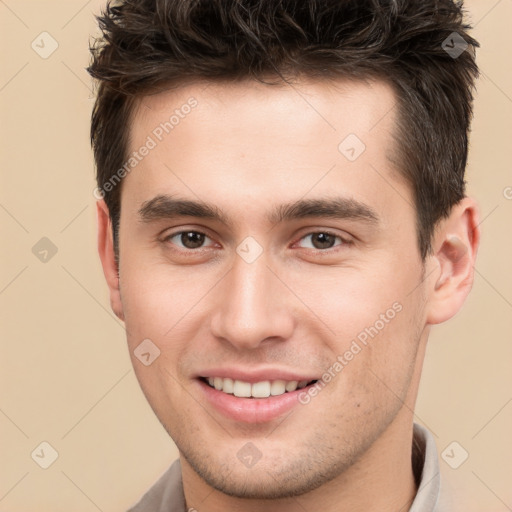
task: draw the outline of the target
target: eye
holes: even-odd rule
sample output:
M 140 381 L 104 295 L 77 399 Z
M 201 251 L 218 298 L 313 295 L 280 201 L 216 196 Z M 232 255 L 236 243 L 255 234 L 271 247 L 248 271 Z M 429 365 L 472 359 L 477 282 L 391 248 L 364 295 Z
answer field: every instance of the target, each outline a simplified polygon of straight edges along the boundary
M 307 248 L 325 252 L 325 250 L 330 249 L 337 246 L 346 245 L 351 242 L 338 235 L 325 231 L 319 231 L 310 233 L 300 239 L 298 243 L 302 248 Z M 204 245 L 207 240 L 211 242 L 210 246 L 214 244 L 213 240 L 204 233 L 192 230 L 184 230 L 167 235 L 162 241 L 169 242 L 174 245 L 183 250 L 187 250 L 191 251 L 208 247 Z
M 310 243 L 306 245 L 306 248 L 310 248 L 314 249 L 319 250 L 329 249 L 336 246 L 341 245 L 347 244 L 348 242 L 338 235 L 331 233 L 322 231 L 320 232 L 314 232 L 307 235 L 300 239 L 300 241 L 310 239 Z M 340 240 L 340 243 L 336 244 L 336 240 Z
M 182 231 L 175 233 L 169 235 L 164 238 L 164 242 L 170 242 L 175 245 L 184 249 L 190 249 L 190 250 L 202 248 L 202 246 L 206 240 L 211 240 L 208 236 L 203 233 L 196 231 L 189 230 L 187 231 Z

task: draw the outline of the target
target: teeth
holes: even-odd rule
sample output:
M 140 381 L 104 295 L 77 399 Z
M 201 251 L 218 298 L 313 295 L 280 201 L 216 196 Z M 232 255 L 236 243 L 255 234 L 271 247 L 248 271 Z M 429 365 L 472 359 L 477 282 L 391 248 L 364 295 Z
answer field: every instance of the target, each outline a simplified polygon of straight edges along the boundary
M 213 377 L 207 377 L 207 381 L 211 387 L 224 392 L 228 394 L 232 394 L 238 397 L 249 398 L 249 397 L 258 398 L 266 398 L 270 396 L 277 396 L 303 388 L 310 382 L 306 380 L 298 381 L 288 381 L 282 380 L 268 381 L 261 381 L 253 384 L 246 382 L 229 378 Z
M 270 396 L 270 392 L 271 386 L 269 381 L 262 381 L 264 382 L 260 382 L 252 384 L 252 396 L 258 398 L 266 398 Z
M 226 393 L 231 394 L 235 393 L 234 392 L 234 382 L 232 379 L 228 378 L 224 379 L 223 380 L 223 385 L 221 389 Z
M 243 381 L 235 380 L 234 385 L 233 394 L 238 397 L 250 397 L 251 395 L 251 384 Z
M 274 396 L 280 395 L 285 393 L 286 387 L 286 381 L 282 380 L 277 380 L 272 382 L 270 392 L 271 395 Z
M 286 384 L 286 391 L 291 392 L 291 391 L 295 391 L 297 388 L 298 381 L 291 381 Z
M 218 377 L 215 377 L 214 380 L 214 385 L 215 389 L 220 390 L 223 388 L 223 379 Z

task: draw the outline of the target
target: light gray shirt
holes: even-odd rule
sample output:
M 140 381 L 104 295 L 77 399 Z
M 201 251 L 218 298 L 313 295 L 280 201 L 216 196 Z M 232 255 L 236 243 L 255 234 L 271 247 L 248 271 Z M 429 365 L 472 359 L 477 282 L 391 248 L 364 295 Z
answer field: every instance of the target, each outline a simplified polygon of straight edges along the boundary
M 448 512 L 452 509 L 447 505 L 447 495 L 441 496 L 440 476 L 437 452 L 435 442 L 430 432 L 418 424 L 414 424 L 413 447 L 413 466 L 419 484 L 417 494 L 408 512 Z M 187 512 L 185 502 L 179 458 L 170 467 L 144 495 L 137 504 L 130 508 L 127 512 Z

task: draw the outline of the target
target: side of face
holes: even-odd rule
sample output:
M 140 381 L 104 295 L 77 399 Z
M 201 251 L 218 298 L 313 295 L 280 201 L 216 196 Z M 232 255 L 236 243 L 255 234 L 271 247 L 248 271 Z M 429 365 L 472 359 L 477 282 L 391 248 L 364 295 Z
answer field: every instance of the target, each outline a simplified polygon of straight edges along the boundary
M 130 353 L 140 386 L 164 428 L 169 432 L 190 468 L 212 487 L 234 496 L 274 498 L 305 493 L 349 470 L 384 432 L 399 422 L 411 422 L 428 325 L 446 320 L 459 309 L 472 283 L 471 269 L 478 242 L 475 204 L 465 199 L 437 229 L 433 255 L 422 263 L 417 246 L 415 209 L 411 191 L 387 158 L 394 146 L 395 103 L 392 89 L 379 81 L 369 84 L 340 81 L 337 86 L 303 81 L 298 87 L 271 87 L 251 82 L 236 84 L 196 84 L 143 99 L 133 115 L 130 154 L 153 140 L 154 146 L 123 180 L 119 241 L 120 265 L 117 278 L 106 206 L 99 202 L 99 247 L 114 310 L 125 322 Z M 226 405 L 202 378 L 238 376 L 255 382 L 281 380 L 290 381 L 296 376 L 322 384 L 305 387 L 293 403 L 273 413 L 267 399 L 242 398 L 238 401 L 261 402 L 261 409 L 247 411 L 242 402 L 237 413 L 233 400 Z M 266 218 L 281 206 L 308 200 L 337 200 L 344 212 L 342 218 L 311 212 L 306 216 L 278 221 Z M 222 219 L 170 213 L 169 199 L 206 203 L 222 213 Z M 149 340 L 161 353 L 148 367 L 135 356 L 142 340 Z M 249 468 L 242 460 L 246 449 L 259 461 Z

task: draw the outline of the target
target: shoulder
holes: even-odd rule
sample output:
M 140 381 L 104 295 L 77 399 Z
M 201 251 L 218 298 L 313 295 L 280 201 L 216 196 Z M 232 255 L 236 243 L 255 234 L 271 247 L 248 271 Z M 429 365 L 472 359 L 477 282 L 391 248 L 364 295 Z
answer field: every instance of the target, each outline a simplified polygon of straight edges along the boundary
M 185 512 L 185 504 L 182 481 L 180 460 L 175 461 L 157 481 L 128 512 Z
M 417 479 L 418 488 L 416 497 L 410 509 L 410 512 L 448 512 L 452 510 L 450 494 L 441 481 L 438 455 L 435 441 L 431 433 L 426 428 L 414 423 L 413 446 L 413 466 Z

